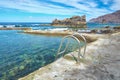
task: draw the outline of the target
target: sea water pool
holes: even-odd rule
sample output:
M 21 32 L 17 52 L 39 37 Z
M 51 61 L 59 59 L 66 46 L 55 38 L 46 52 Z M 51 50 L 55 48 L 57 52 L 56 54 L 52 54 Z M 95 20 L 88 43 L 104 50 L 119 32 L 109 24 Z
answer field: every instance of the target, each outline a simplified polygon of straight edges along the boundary
M 61 40 L 63 36 L 52 36 L 34 35 L 21 33 L 17 33 L 19 32 L 15 30 L 1 30 L 0 33 L 0 80 L 16 80 L 21 77 L 26 75 L 40 68 L 41 67 L 46 65 L 54 61 L 55 60 L 55 56 L 59 47 Z M 70 44 L 68 48 L 66 53 L 76 50 L 78 46 L 76 45 L 78 45 L 76 41 L 72 39 L 70 39 Z M 62 49 L 64 48 L 67 41 L 66 39 L 62 48 Z

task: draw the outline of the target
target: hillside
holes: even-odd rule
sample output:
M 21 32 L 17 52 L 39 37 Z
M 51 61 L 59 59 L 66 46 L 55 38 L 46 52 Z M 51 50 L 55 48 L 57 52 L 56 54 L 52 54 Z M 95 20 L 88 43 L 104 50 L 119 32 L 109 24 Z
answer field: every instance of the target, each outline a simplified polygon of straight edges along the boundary
M 108 14 L 101 16 L 100 16 L 96 18 L 94 18 L 88 21 L 91 22 L 104 23 L 120 23 L 120 10 L 117 11 L 109 14 Z

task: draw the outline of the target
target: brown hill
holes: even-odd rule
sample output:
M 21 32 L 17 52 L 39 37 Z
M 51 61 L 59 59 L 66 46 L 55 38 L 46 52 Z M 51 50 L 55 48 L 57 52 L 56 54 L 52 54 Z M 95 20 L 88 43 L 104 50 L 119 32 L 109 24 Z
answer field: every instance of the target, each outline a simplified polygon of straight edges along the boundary
M 120 23 L 120 10 L 117 11 L 109 14 L 108 14 L 101 16 L 100 16 L 96 18 L 91 19 L 89 22 L 93 22 L 102 23 Z

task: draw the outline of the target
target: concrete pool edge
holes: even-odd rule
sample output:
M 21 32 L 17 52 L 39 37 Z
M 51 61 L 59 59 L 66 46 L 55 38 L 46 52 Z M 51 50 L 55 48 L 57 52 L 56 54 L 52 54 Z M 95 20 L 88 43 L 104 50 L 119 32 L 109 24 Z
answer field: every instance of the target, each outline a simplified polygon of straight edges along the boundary
M 43 73 L 46 73 L 47 74 L 52 69 L 50 67 L 54 67 L 54 65 L 60 65 L 60 63 L 65 65 L 65 63 L 68 63 L 68 66 L 69 64 L 75 65 L 76 66 L 77 65 L 78 66 L 75 62 L 75 61 L 66 60 L 65 58 L 60 58 L 60 59 L 50 64 L 47 65 L 47 66 L 45 66 L 33 72 L 28 75 L 22 78 L 20 78 L 19 80 L 33 80 L 34 77 L 38 72 L 41 76 Z M 97 39 L 101 37 L 104 37 L 104 35 L 103 34 L 86 34 L 85 32 L 83 35 L 85 35 L 85 36 L 89 36 L 90 38 L 96 39 L 97 38 Z M 92 45 L 94 43 L 99 40 L 97 40 L 93 42 L 88 44 L 88 45 Z M 76 53 L 76 52 L 72 52 L 72 53 Z M 69 55 L 68 55 L 69 56 Z M 61 62 L 62 62 L 62 63 Z M 63 62 L 64 62 L 64 63 Z M 83 65 L 83 64 L 82 64 Z M 64 67 L 64 66 L 63 66 Z M 79 66 L 80 67 L 80 66 Z M 57 70 L 56 71 L 57 71 Z M 54 71 L 53 71 L 54 72 Z M 59 72 L 59 71 L 58 72 Z M 52 80 L 52 79 L 51 80 Z

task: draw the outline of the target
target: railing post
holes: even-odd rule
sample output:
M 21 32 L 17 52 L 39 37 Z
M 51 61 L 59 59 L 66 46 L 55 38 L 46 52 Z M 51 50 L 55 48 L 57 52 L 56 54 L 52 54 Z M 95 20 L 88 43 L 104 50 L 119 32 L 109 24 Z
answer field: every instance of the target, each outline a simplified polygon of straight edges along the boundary
M 84 41 L 85 44 L 84 49 L 83 57 L 85 57 L 86 47 L 87 42 L 85 37 L 82 35 L 78 33 L 74 33 L 73 35 L 79 35 L 79 37 L 81 37 Z

